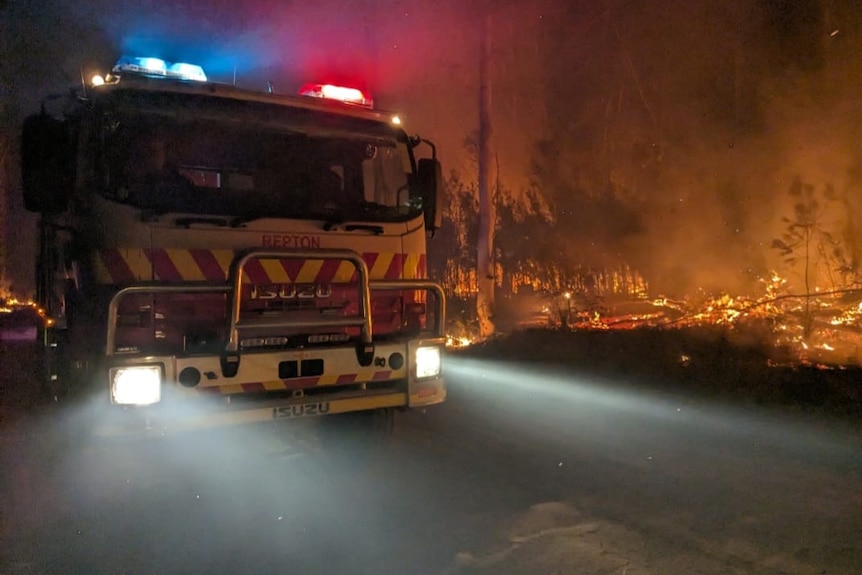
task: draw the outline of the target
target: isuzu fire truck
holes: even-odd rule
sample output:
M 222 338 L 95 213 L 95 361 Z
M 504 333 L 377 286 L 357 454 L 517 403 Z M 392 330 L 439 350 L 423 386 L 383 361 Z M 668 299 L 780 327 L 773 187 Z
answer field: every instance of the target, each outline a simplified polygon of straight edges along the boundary
M 94 77 L 92 84 L 65 103 L 62 117 L 44 111 L 25 120 L 22 133 L 22 181 L 26 209 L 40 213 L 37 299 L 50 318 L 44 334 L 47 385 L 54 396 L 94 397 L 99 405 L 92 430 L 98 435 L 155 432 L 302 417 L 368 414 L 388 420 L 394 410 L 439 404 L 447 397 L 443 377 L 445 297 L 440 286 L 426 278 L 426 240 L 439 225 L 442 177 L 433 144 L 405 132 L 397 116 L 373 109 L 372 99 L 359 89 L 323 84 L 305 86 L 295 97 L 209 82 L 201 67 L 151 58 L 123 57 L 106 77 Z M 433 157 L 416 157 L 426 143 Z

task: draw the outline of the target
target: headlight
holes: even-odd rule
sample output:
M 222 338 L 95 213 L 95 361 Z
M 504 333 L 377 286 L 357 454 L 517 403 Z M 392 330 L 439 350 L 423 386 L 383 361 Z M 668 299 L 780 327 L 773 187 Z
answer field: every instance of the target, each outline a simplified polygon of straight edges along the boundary
M 435 377 L 439 375 L 441 371 L 442 361 L 442 355 L 440 346 L 432 347 L 420 347 L 416 349 L 415 357 L 416 373 L 417 379 Z
M 160 402 L 162 375 L 162 370 L 160 366 L 136 366 L 114 368 L 110 370 L 111 390 L 113 403 L 125 405 L 148 405 Z

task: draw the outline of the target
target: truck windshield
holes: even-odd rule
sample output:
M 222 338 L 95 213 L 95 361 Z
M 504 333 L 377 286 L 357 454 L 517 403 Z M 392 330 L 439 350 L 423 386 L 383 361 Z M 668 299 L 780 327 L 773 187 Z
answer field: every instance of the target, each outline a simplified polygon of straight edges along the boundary
M 178 212 L 204 215 L 222 215 L 248 219 L 275 217 L 385 221 L 401 221 L 419 215 L 410 193 L 412 167 L 406 136 L 386 123 L 313 110 L 253 102 L 147 94 L 118 96 L 99 113 L 102 168 L 108 183 L 104 191 L 114 200 L 161 213 Z

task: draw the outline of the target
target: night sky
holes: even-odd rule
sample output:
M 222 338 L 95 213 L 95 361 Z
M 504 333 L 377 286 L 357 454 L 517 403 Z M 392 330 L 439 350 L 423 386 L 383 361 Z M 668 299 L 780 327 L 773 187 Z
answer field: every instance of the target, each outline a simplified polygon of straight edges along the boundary
M 683 292 L 695 289 L 746 289 L 754 277 L 773 267 L 776 255 L 769 245 L 783 230 L 782 216 L 792 215 L 791 183 L 797 178 L 819 190 L 829 185 L 839 194 L 823 217 L 852 252 L 862 251 L 859 136 L 862 71 L 862 9 L 851 0 L 645 0 L 500 2 L 371 0 L 298 2 L 259 0 L 213 2 L 144 0 L 131 7 L 109 0 L 43 1 L 9 0 L 0 4 L 0 99 L 4 137 L 9 141 L 25 115 L 37 111 L 41 96 L 80 84 L 81 74 L 108 70 L 122 52 L 201 63 L 213 80 L 263 89 L 270 80 L 276 91 L 293 92 L 306 81 L 345 81 L 371 90 L 379 107 L 401 112 L 409 130 L 436 141 L 445 168 L 475 181 L 475 165 L 466 142 L 475 133 L 477 113 L 478 36 L 482 6 L 490 6 L 493 49 L 491 65 L 493 140 L 502 185 L 517 198 L 531 185 L 540 189 L 554 217 L 572 217 L 571 264 L 624 260 L 643 272 L 658 289 Z M 17 285 L 31 286 L 33 217 L 23 217 L 13 173 L 5 177 L 7 242 L 16 238 L 7 265 Z M 613 212 L 588 223 L 560 212 L 570 196 L 609 194 L 630 206 L 637 224 L 615 232 Z

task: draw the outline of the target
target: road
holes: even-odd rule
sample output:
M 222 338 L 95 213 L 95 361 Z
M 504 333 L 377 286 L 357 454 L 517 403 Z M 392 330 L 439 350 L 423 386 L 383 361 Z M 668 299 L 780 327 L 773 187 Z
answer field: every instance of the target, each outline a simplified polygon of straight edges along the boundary
M 543 372 L 535 366 L 458 357 L 447 362 L 451 394 L 447 403 L 420 413 L 399 414 L 394 438 L 384 451 L 355 458 L 322 455 L 314 420 L 290 427 L 257 427 L 144 444 L 99 445 L 70 450 L 54 417 L 20 410 L 8 391 L 27 382 L 4 380 L 0 496 L 3 523 L 0 573 L 299 573 L 524 574 L 530 573 L 623 574 L 862 574 L 862 437 L 855 427 L 796 415 L 709 404 L 692 396 L 651 393 L 634 381 L 590 381 L 574 372 Z M 26 381 L 29 371 L 23 368 L 17 377 Z

